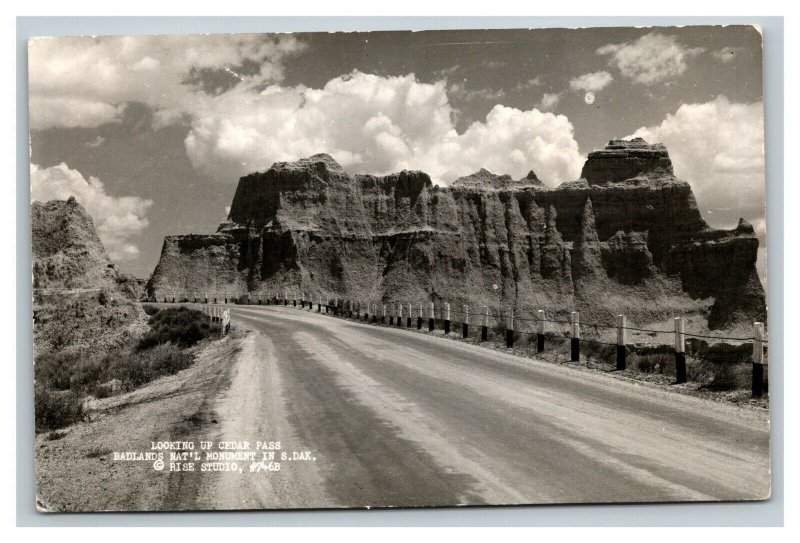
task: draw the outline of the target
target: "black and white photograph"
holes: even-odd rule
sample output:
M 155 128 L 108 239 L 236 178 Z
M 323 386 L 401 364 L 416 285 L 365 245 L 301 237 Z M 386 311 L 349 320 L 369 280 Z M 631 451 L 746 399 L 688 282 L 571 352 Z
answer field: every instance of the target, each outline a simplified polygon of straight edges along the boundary
M 268 33 L 40 36 L 27 40 L 30 187 L 35 481 L 36 508 L 40 513 L 412 508 L 478 506 L 762 501 L 771 498 L 770 384 L 769 345 L 762 28 L 743 25 L 711 25 Z

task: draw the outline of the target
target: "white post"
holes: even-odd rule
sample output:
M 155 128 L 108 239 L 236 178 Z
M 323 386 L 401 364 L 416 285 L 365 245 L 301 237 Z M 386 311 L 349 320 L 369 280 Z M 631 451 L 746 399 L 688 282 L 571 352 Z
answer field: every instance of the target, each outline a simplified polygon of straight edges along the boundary
M 754 364 L 765 364 L 764 351 L 764 339 L 765 333 L 764 328 L 764 324 L 760 322 L 754 322 L 754 336 L 753 355 L 752 359 Z
M 469 324 L 469 316 L 468 305 L 464 304 L 466 305 L 463 305 L 463 323 L 465 324 Z
M 674 333 L 675 349 L 676 353 L 685 353 L 685 323 L 684 318 L 680 317 L 676 317 L 674 320 L 675 331 Z
M 514 330 L 514 313 L 513 309 L 510 309 L 508 313 L 509 317 L 509 320 L 507 328 L 509 330 Z
M 444 304 L 445 308 L 445 320 L 449 321 L 450 319 L 450 306 L 449 302 Z
M 384 321 L 387 313 L 387 305 L 385 304 L 383 304 L 383 308 L 382 315 Z
M 580 339 L 580 319 L 579 312 L 573 311 L 571 314 L 571 337 L 574 339 Z
M 626 317 L 623 315 L 617 315 L 617 345 L 622 346 L 626 345 Z
M 434 302 L 430 302 L 430 313 L 429 318 L 435 318 L 435 311 Z
M 488 328 L 489 324 L 489 310 L 488 306 L 484 306 L 484 319 L 483 326 Z
M 545 310 L 537 310 L 537 332 L 540 336 L 545 334 Z

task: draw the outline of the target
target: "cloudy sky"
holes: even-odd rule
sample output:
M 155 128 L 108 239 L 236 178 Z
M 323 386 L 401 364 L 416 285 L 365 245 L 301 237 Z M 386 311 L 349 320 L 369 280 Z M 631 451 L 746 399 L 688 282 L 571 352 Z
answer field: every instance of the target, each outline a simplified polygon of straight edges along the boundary
M 609 139 L 636 135 L 667 145 L 678 176 L 692 184 L 705 219 L 715 227 L 732 227 L 743 216 L 764 236 L 764 183 L 761 36 L 750 27 L 688 27 L 678 28 L 460 31 L 38 38 L 29 43 L 29 71 L 32 199 L 41 200 L 74 196 L 90 211 L 111 257 L 125 271 L 147 278 L 157 262 L 164 235 L 214 231 L 226 214 L 240 175 L 288 160 L 327 151 L 350 172 L 383 174 L 404 169 L 422 169 L 442 185 L 482 167 L 519 178 L 532 169 L 549 185 L 578 178 L 587 153 L 602 147 Z

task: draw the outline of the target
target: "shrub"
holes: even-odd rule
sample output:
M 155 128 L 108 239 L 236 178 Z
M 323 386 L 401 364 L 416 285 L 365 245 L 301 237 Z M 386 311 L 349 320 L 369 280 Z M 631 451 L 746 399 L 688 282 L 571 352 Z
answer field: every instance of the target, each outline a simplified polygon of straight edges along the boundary
M 159 312 L 159 308 L 149 304 L 143 304 L 142 307 L 143 311 L 149 316 L 152 316 Z
M 84 416 L 82 401 L 79 395 L 71 391 L 58 391 L 50 390 L 43 386 L 35 385 L 35 428 L 37 432 L 42 431 L 54 430 L 82 420 Z
M 57 390 L 67 390 L 71 387 L 71 382 L 74 371 L 82 356 L 81 352 L 75 351 L 48 351 L 37 355 L 34 364 L 34 375 L 36 383 Z
M 158 345 L 170 342 L 184 348 L 193 346 L 198 342 L 209 337 L 220 335 L 220 325 L 210 322 L 208 316 L 199 311 L 183 307 L 163 309 L 152 316 L 149 321 L 151 328 L 141 339 L 138 346 L 141 351 Z
M 171 375 L 191 365 L 193 361 L 193 356 L 183 351 L 172 343 L 158 345 L 150 349 L 131 353 L 127 356 L 117 356 L 109 359 L 108 374 L 109 378 L 121 380 L 123 390 L 130 390 L 163 375 Z

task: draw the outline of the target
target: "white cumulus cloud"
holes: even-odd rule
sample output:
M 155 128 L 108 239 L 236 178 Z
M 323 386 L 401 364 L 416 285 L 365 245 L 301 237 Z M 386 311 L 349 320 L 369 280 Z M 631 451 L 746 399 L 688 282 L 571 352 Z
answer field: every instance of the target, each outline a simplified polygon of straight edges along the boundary
M 445 82 L 421 83 L 412 75 L 385 77 L 355 72 L 332 79 L 321 88 L 271 86 L 258 93 L 242 88 L 209 98 L 192 112 L 192 128 L 185 141 L 188 155 L 196 167 L 223 178 L 269 167 L 273 161 L 292 160 L 325 151 L 351 171 L 382 174 L 405 169 L 421 169 L 437 180 L 447 182 L 483 167 L 521 177 L 533 168 L 543 180 L 553 183 L 578 177 L 582 162 L 571 124 L 566 117 L 536 110 L 524 111 L 497 105 L 487 115 L 484 121 L 475 122 L 460 134 L 455 128 Z
M 704 216 L 713 226 L 735 226 L 737 217 L 742 216 L 756 224 L 764 217 L 765 191 L 763 103 L 757 102 L 748 104 L 732 102 L 723 95 L 709 102 L 696 104 L 684 104 L 673 114 L 668 115 L 659 125 L 639 128 L 631 137 L 639 136 L 651 142 L 663 142 L 667 147 L 677 176 L 690 182 Z
M 559 102 L 561 98 L 561 93 L 544 93 L 541 100 L 537 105 L 537 107 L 543 110 L 552 110 Z
M 689 48 L 677 41 L 674 36 L 651 32 L 633 41 L 619 44 L 607 44 L 597 49 L 597 55 L 610 55 L 609 64 L 617 67 L 623 76 L 635 82 L 647 85 L 653 84 L 682 74 L 687 68 L 687 60 L 704 51 L 703 47 Z
M 65 200 L 72 196 L 85 208 L 92 218 L 99 236 L 111 259 L 119 261 L 137 258 L 140 250 L 130 239 L 139 235 L 148 225 L 146 214 L 152 204 L 151 200 L 131 196 L 115 197 L 108 194 L 102 181 L 95 177 L 85 178 L 79 171 L 69 168 L 66 164 L 62 163 L 53 167 L 41 168 L 36 164 L 31 164 L 31 200 L 42 202 L 55 199 Z
M 571 79 L 569 83 L 572 90 L 579 90 L 589 92 L 596 92 L 603 89 L 613 81 L 613 77 L 608 71 L 598 71 L 596 72 L 584 74 L 575 78 Z
M 56 127 L 93 127 L 118 120 L 126 102 L 143 102 L 159 112 L 159 118 L 169 119 L 179 116 L 198 94 L 193 84 L 198 74 L 248 64 L 258 66 L 258 70 L 230 83 L 256 86 L 280 81 L 283 77 L 282 59 L 301 50 L 305 45 L 290 35 L 271 36 L 251 34 L 215 35 L 126 36 L 35 38 L 29 41 L 29 107 L 31 127 L 37 129 Z

